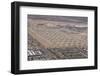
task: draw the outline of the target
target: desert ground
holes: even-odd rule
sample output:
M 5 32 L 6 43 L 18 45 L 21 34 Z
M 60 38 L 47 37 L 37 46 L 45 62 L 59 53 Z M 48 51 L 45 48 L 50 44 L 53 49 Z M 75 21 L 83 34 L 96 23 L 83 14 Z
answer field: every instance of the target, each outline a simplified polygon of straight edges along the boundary
M 28 57 L 28 61 L 35 60 L 50 60 L 67 59 L 81 59 L 88 58 L 88 44 L 87 46 L 88 42 L 87 40 L 88 38 L 87 39 L 88 31 L 88 26 L 87 28 L 88 24 L 87 17 L 71 17 L 67 16 L 69 17 L 59 16 L 50 16 L 34 15 L 28 15 L 28 35 L 27 33 L 28 39 L 28 49 L 27 53 Z

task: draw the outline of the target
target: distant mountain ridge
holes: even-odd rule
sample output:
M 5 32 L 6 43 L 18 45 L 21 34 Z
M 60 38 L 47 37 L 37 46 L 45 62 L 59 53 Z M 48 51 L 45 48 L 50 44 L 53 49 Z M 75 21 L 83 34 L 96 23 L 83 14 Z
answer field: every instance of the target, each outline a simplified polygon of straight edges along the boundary
M 84 17 L 72 16 L 60 16 L 46 15 L 30 15 L 32 14 L 28 15 L 28 18 L 35 19 L 41 19 L 51 21 L 56 21 L 69 22 L 82 23 L 86 23 L 86 25 L 88 21 L 88 17 Z

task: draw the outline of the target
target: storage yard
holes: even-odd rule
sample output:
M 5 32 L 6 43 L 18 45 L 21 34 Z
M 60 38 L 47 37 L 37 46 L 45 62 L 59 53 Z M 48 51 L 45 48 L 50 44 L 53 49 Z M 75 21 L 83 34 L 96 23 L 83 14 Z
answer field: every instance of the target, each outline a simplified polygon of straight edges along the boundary
M 38 15 L 36 20 L 36 15 L 34 19 L 34 16 L 28 16 L 28 59 L 29 61 L 34 60 L 51 60 L 55 59 L 53 60 L 62 59 L 77 59 L 88 58 L 88 53 L 87 49 L 88 45 L 87 40 L 87 30 L 88 32 L 87 25 L 87 21 L 85 21 L 85 18 L 82 19 L 66 17 L 62 17 L 60 18 L 62 19 L 58 19 L 59 17 L 57 18 L 56 16 L 55 18 L 53 17 L 48 18 L 44 16 L 40 18 Z

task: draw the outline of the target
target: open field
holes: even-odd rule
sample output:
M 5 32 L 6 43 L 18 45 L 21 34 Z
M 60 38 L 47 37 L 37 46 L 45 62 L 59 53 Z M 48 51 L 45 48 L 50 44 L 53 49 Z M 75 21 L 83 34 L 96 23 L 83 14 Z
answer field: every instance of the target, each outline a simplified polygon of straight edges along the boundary
M 54 17 L 46 18 L 48 17 L 42 17 L 41 15 L 41 18 L 39 17 L 36 18 L 36 15 L 35 17 L 29 16 L 28 19 L 28 60 L 49 60 L 56 59 L 54 60 L 59 59 L 75 59 L 86 58 L 88 57 L 87 46 L 88 48 L 87 43 L 88 45 L 87 40 L 87 22 L 84 17 L 82 21 L 82 18 L 76 18 L 76 19 L 73 17 L 69 18 L 71 17 L 64 18 L 66 17 L 61 17 L 61 19 L 59 19 L 56 17 L 52 18 Z

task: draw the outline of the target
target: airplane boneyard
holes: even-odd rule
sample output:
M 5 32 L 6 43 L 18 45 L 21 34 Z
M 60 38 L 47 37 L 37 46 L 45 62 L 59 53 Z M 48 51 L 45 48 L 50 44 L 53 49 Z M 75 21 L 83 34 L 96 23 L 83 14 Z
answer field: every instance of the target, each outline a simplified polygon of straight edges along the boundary
M 28 19 L 28 34 L 33 38 L 31 39 L 35 39 L 35 42 L 36 40 L 38 44 L 39 42 L 38 48 L 43 49 L 41 50 L 36 51 L 38 52 L 33 51 L 34 55 L 34 56 L 37 54 L 41 55 L 37 57 L 36 59 L 58 59 L 62 58 L 61 59 L 67 58 L 71 59 L 76 58 L 87 58 L 87 49 L 88 45 L 87 40 L 87 27 L 82 26 L 78 27 L 78 23 L 74 23 L 62 22 L 52 21 L 40 20 Z M 33 57 L 32 59 L 32 54 L 29 59 L 30 60 L 36 60 Z M 33 47 L 34 50 L 35 47 L 29 44 L 28 43 L 28 47 L 30 50 L 29 46 Z M 82 31 L 77 31 L 77 29 L 80 29 L 81 27 Z M 69 25 L 71 26 L 66 26 L 65 28 L 65 25 Z M 76 53 L 74 49 L 76 48 Z M 31 52 L 28 52 L 28 56 L 29 54 Z M 81 25 L 85 25 L 87 24 L 83 24 Z M 35 44 L 34 41 L 33 44 Z M 44 56 L 42 56 L 43 53 Z M 65 48 L 66 50 L 63 49 Z M 77 24 L 77 28 L 76 26 Z M 60 48 L 60 52 L 59 50 Z M 80 23 L 79 24 L 80 26 Z M 56 26 L 53 26 L 54 25 Z M 41 46 L 43 47 L 40 47 Z M 51 49 L 53 50 L 50 50 Z M 72 52 L 69 52 L 70 51 Z M 46 54 L 48 55 L 45 55 Z M 54 55 L 56 56 L 53 56 Z M 50 57 L 51 56 L 53 57 Z M 40 58 L 41 57 L 43 58 Z

